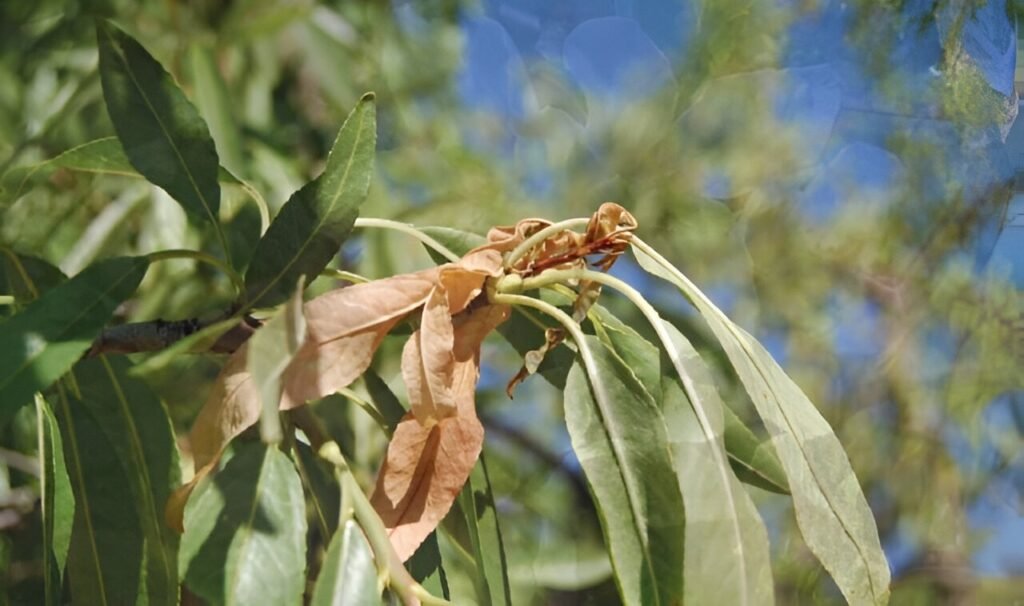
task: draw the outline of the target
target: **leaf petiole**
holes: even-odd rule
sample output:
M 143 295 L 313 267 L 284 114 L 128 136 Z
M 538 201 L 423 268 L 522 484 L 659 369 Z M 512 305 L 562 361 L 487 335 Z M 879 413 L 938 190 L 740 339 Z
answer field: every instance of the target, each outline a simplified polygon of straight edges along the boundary
M 168 249 L 147 254 L 145 257 L 148 261 L 153 262 L 175 259 L 190 259 L 213 266 L 225 274 L 231 281 L 239 297 L 244 297 L 245 293 L 245 287 L 244 280 L 231 266 L 209 254 L 199 251 L 184 249 Z

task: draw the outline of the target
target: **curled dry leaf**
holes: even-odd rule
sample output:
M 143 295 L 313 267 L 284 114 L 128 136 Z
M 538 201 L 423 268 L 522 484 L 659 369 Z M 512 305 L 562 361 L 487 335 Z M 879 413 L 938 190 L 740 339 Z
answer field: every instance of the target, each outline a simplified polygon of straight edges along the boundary
M 508 317 L 508 306 L 488 305 L 467 313 L 453 333 L 453 357 L 451 393 L 456 407 L 456 414 L 429 425 L 421 423 L 411 411 L 399 423 L 390 443 L 371 501 L 387 528 L 393 545 L 400 558 L 405 562 L 447 514 L 470 474 L 482 449 L 484 430 L 475 413 L 474 393 L 479 373 L 479 350 L 484 337 Z

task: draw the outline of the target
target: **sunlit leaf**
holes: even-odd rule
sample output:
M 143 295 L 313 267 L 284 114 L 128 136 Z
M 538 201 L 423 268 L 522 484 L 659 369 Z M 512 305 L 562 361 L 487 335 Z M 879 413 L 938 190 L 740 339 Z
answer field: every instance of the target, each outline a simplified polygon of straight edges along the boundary
M 178 599 L 178 577 L 176 565 L 177 536 L 163 524 L 162 510 L 171 490 L 179 481 L 179 466 L 173 433 L 164 407 L 145 385 L 126 376 L 128 363 L 124 357 L 99 357 L 80 362 L 73 370 L 78 395 L 61 388 L 61 409 L 56 413 L 62 429 L 72 483 L 75 488 L 76 512 L 69 563 L 74 599 L 85 603 L 126 603 L 115 597 L 135 586 L 150 604 L 176 604 Z M 85 588 L 83 594 L 75 590 L 75 584 Z
M 622 599 L 626 604 L 676 604 L 682 599 L 682 579 L 684 544 L 684 516 L 683 503 L 670 454 L 669 441 L 661 411 L 628 367 L 596 337 L 587 337 L 595 367 L 586 369 L 580 362 L 574 365 L 568 376 L 565 394 L 566 421 L 573 447 L 595 499 Z
M 459 497 L 459 502 L 465 518 L 477 566 L 475 581 L 480 602 L 495 605 L 512 605 L 508 574 L 508 567 L 494 498 L 483 455 L 472 472 L 470 478 Z
M 832 576 L 848 601 L 854 604 L 886 603 L 888 599 L 890 574 L 887 561 L 881 549 L 874 518 L 841 445 L 827 422 L 796 384 L 787 376 L 759 342 L 729 320 L 691 283 L 675 270 L 671 270 L 641 250 L 634 249 L 639 263 L 646 270 L 674 284 L 697 308 L 716 335 L 765 424 L 788 477 L 798 524 L 806 542 Z
M 280 442 L 282 434 L 278 413 L 281 396 L 281 376 L 305 340 L 306 336 L 306 323 L 303 314 L 302 294 L 304 281 L 300 278 L 294 294 L 279 312 L 264 324 L 250 339 L 248 343 L 247 367 L 254 379 L 262 406 L 260 430 L 262 439 L 268 443 Z
M 65 453 L 59 429 L 48 402 L 38 393 L 36 399 L 39 428 L 41 471 L 40 479 L 41 511 L 43 520 L 44 578 L 47 604 L 57 604 L 61 602 L 62 592 L 62 583 L 71 537 L 75 508 L 74 495 L 65 462 Z
M 773 589 L 767 532 L 752 500 L 733 473 L 725 455 L 723 405 L 708 369 L 688 340 L 672 326 L 666 323 L 674 347 L 693 385 L 695 397 L 691 398 L 679 379 L 673 375 L 663 377 L 661 398 L 686 511 L 686 554 L 684 572 L 684 603 L 699 603 L 711 600 L 732 604 L 772 604 Z
M 312 606 L 362 606 L 382 603 L 381 597 L 377 584 L 377 571 L 369 544 L 361 529 L 354 521 L 349 520 L 332 539 L 313 592 Z
M 348 117 L 338 133 L 323 173 L 291 196 L 258 243 L 245 276 L 248 305 L 254 307 L 272 306 L 287 299 L 299 275 L 316 276 L 339 250 L 352 228 L 360 205 L 367 195 L 371 178 L 376 144 L 376 116 L 373 93 L 366 93 Z
M 305 507 L 300 479 L 291 461 L 275 447 L 256 442 L 239 445 L 234 455 L 220 472 L 208 476 L 197 486 L 186 507 L 179 562 L 184 582 L 191 590 L 211 605 L 232 604 L 299 604 L 305 587 L 305 544 L 306 530 Z
M 32 394 L 45 389 L 69 369 L 87 349 L 111 317 L 119 304 L 134 293 L 148 266 L 148 261 L 143 258 L 120 257 L 99 262 L 63 283 L 44 293 L 23 310 L 0 325 L 0 418 L 5 418 L 32 399 Z
M 99 22 L 96 29 L 100 60 L 100 73 L 107 110 L 119 139 L 130 162 L 146 179 L 165 190 L 193 216 L 214 225 L 219 225 L 220 189 L 218 178 L 219 161 L 213 140 L 205 122 L 168 73 L 135 39 L 108 22 Z
M 370 500 L 388 530 L 393 545 L 402 561 L 408 559 L 448 512 L 475 465 L 483 444 L 483 430 L 475 411 L 475 390 L 479 372 L 479 352 L 482 339 L 507 317 L 509 309 L 498 306 L 486 306 L 475 310 L 455 329 L 453 350 L 452 391 L 458 413 L 428 425 L 423 424 L 411 411 L 404 417 L 395 430 Z

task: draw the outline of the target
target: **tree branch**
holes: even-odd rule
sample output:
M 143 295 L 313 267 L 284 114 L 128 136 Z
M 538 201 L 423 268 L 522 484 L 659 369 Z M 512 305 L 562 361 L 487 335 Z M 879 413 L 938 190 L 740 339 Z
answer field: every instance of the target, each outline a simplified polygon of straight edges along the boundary
M 88 351 L 86 357 L 105 354 L 150 352 L 163 350 L 177 342 L 219 321 L 203 321 L 197 318 L 168 321 L 159 319 L 151 321 L 125 324 L 104 329 Z M 249 316 L 239 319 L 239 324 L 225 332 L 207 351 L 215 353 L 231 353 L 238 349 L 261 325 L 259 321 Z

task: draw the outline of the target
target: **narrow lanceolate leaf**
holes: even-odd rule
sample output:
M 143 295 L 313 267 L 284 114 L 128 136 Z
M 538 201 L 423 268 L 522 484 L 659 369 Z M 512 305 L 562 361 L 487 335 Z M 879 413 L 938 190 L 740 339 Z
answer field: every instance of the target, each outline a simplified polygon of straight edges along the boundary
M 78 395 L 70 396 L 70 404 L 88 414 L 102 433 L 102 447 L 110 451 L 124 473 L 125 484 L 139 529 L 143 555 L 143 590 L 149 604 L 176 604 L 178 599 L 178 576 L 176 562 L 178 536 L 163 523 L 163 509 L 170 492 L 180 482 L 180 471 L 175 440 L 169 419 L 160 401 L 146 385 L 128 376 L 129 361 L 121 356 L 102 356 L 82 361 L 73 369 Z M 85 482 L 90 482 L 93 468 L 84 468 Z M 91 512 L 95 516 L 108 515 L 100 510 Z
M 492 491 L 483 456 L 481 456 L 459 498 L 459 503 L 465 517 L 477 566 L 474 578 L 480 603 L 488 603 L 495 606 L 512 604 L 508 577 L 508 566 L 505 554 L 501 531 Z
M 37 393 L 36 400 L 40 443 L 39 454 L 41 461 L 40 490 L 42 497 L 45 596 L 47 604 L 60 604 L 62 595 L 62 581 L 71 537 L 75 506 L 73 493 L 65 462 L 63 445 L 57 423 L 47 401 Z
M 665 412 L 674 458 L 686 509 L 686 554 L 684 572 L 684 603 L 772 604 L 774 594 L 771 573 L 767 532 L 752 500 L 733 473 L 725 455 L 723 404 L 708 370 L 690 342 L 672 326 L 665 323 L 672 340 L 671 345 L 691 383 L 692 394 L 674 374 L 662 379 L 662 406 Z
M 0 206 L 5 206 L 15 201 L 56 170 L 62 168 L 78 172 L 133 176 L 139 175 L 129 161 L 118 139 L 112 136 L 91 141 L 77 146 L 64 152 L 57 156 L 39 163 L 13 168 L 0 177 Z
M 130 162 L 146 179 L 165 190 L 193 216 L 217 226 L 220 197 L 218 178 L 219 161 L 213 140 L 203 119 L 163 67 L 133 38 L 110 23 L 102 22 L 97 25 L 101 80 L 108 113 Z
M 75 513 L 66 569 L 72 600 L 76 603 L 103 605 L 134 604 L 146 593 L 144 564 L 145 542 L 126 472 L 99 422 L 61 384 L 56 398 L 55 414 L 62 433 L 69 476 L 75 497 Z
M 661 411 L 630 369 L 596 337 L 586 337 L 593 355 L 592 368 L 577 362 L 568 375 L 565 394 L 566 422 L 574 450 L 585 473 L 599 512 L 620 593 L 625 604 L 676 604 L 681 602 L 684 543 L 684 508 L 671 458 L 664 418 Z
M 295 292 L 283 308 L 252 336 L 248 345 L 247 367 L 254 379 L 262 406 L 260 431 L 263 441 L 269 443 L 279 443 L 282 437 L 282 433 L 278 411 L 281 397 L 281 377 L 285 369 L 305 340 L 306 334 L 306 323 L 303 314 L 303 306 L 302 295 L 304 280 L 300 278 Z
M 768 441 L 759 439 L 729 407 L 723 404 L 721 408 L 724 420 L 724 442 L 730 465 L 740 481 L 782 494 L 789 494 L 785 473 L 777 456 Z M 653 394 L 659 393 L 662 374 L 657 348 L 600 305 L 596 305 L 592 308 L 596 327 L 607 342 L 635 373 L 642 384 Z
M 194 43 L 189 52 L 196 104 L 207 121 L 217 149 L 225 167 L 236 174 L 243 174 L 245 165 L 242 150 L 241 136 L 235 116 L 238 112 L 230 97 L 227 85 L 218 68 L 215 49 L 200 43 Z
M 807 544 L 829 572 L 850 604 L 878 604 L 888 602 L 890 571 L 880 544 L 874 518 L 841 445 L 831 428 L 800 388 L 787 376 L 770 355 L 754 338 L 733 323 L 684 276 L 666 263 L 635 248 L 637 259 L 644 269 L 674 284 L 697 308 L 717 337 L 764 422 L 788 477 L 798 524 Z
M 332 539 L 313 593 L 312 606 L 369 606 L 382 603 L 381 596 L 377 586 L 377 572 L 369 543 L 356 522 L 349 520 Z
M 31 401 L 33 393 L 44 390 L 69 369 L 86 350 L 108 321 L 119 304 L 133 294 L 148 266 L 147 259 L 123 257 L 99 262 L 65 282 L 44 293 L 19 313 L 0 325 L 0 419 L 7 417 L 21 406 Z
M 733 473 L 725 453 L 723 412 L 724 407 L 710 373 L 689 341 L 671 325 L 665 324 L 671 342 L 663 344 L 670 358 L 662 363 L 657 348 L 604 309 L 595 307 L 605 338 L 649 393 L 656 394 L 665 418 L 674 464 L 686 510 L 684 574 L 684 603 L 704 603 L 710 601 L 732 604 L 770 604 L 773 596 L 767 533 L 752 501 Z M 693 393 L 689 395 L 676 373 L 672 357 L 678 360 Z
M 44 260 L 37 257 L 19 254 L 0 245 L 0 294 L 13 295 L 17 303 L 27 303 L 38 297 L 40 293 L 53 288 L 67 279 L 60 269 Z M 12 306 L 8 309 L 13 313 L 17 308 Z
M 300 604 L 305 584 L 305 544 L 306 530 L 305 507 L 300 479 L 291 461 L 274 446 L 248 442 L 240 447 L 221 472 L 205 477 L 187 503 L 179 562 L 184 582 L 191 590 L 211 605 L 232 604 Z
M 316 276 L 337 252 L 351 230 L 358 213 L 358 208 L 367 195 L 372 174 L 376 140 L 376 117 L 373 93 L 367 93 L 349 115 L 338 134 L 322 174 L 293 194 L 283 207 L 257 245 L 245 277 L 247 289 L 247 304 L 252 307 L 264 307 L 278 304 L 288 298 L 299 275 Z

